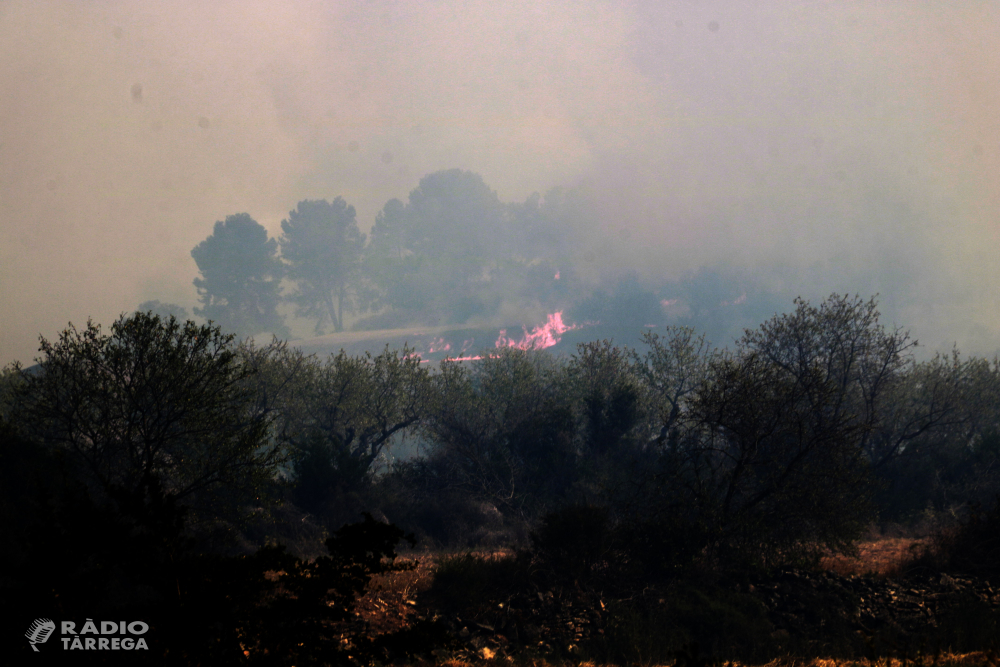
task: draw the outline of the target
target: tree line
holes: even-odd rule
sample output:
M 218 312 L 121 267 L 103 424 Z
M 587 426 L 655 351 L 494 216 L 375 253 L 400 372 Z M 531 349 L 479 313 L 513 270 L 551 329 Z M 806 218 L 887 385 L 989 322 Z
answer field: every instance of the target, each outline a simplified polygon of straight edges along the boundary
M 802 549 L 847 549 L 872 521 L 910 522 L 975 501 L 987 504 L 1000 489 L 1000 366 L 997 361 L 941 354 L 918 364 L 908 332 L 881 325 L 876 300 L 834 295 L 817 305 L 801 300 L 742 337 L 732 349 L 714 349 L 703 336 L 684 326 L 646 333 L 638 350 L 594 340 L 565 357 L 511 348 L 492 350 L 475 363 L 446 360 L 432 370 L 406 349 L 354 357 L 341 352 L 321 360 L 278 341 L 263 345 L 239 341 L 219 328 L 141 312 L 119 319 L 106 335 L 97 324 L 67 329 L 55 343 L 43 340 L 37 368 L 8 367 L 4 374 L 3 419 L 30 441 L 73 462 L 99 497 L 139 492 L 153 481 L 200 520 L 236 526 L 247 512 L 281 500 L 307 512 L 331 531 L 365 511 L 376 511 L 433 543 L 458 545 L 520 536 L 547 513 L 569 505 L 599 505 L 647 539 L 684 534 L 694 554 L 708 547 L 769 562 Z M 405 441 L 420 453 L 398 460 L 392 453 Z
M 917 363 L 907 331 L 881 325 L 876 300 L 834 295 L 817 305 L 798 299 L 790 310 L 745 333 L 732 349 L 716 349 L 690 327 L 647 332 L 636 350 L 605 340 L 583 343 L 569 357 L 512 348 L 489 350 L 475 363 L 447 360 L 431 370 L 407 349 L 362 355 L 309 356 L 277 339 L 266 345 L 237 339 L 220 328 L 141 311 L 118 319 L 107 332 L 93 322 L 42 342 L 37 367 L 6 366 L 0 379 L 0 529 L 4 532 L 2 597 L 34 619 L 69 614 L 145 613 L 172 643 L 155 645 L 181 662 L 212 654 L 222 663 L 242 660 L 246 651 L 338 661 L 402 658 L 428 643 L 434 627 L 375 646 L 361 635 L 331 641 L 331 623 L 344 622 L 368 579 L 389 564 L 406 530 L 427 546 L 497 546 L 528 542 L 553 571 L 572 577 L 612 566 L 633 579 L 675 577 L 702 562 L 740 571 L 815 562 L 822 552 L 848 551 L 872 522 L 913 522 L 995 502 L 1000 485 L 1000 363 L 953 353 Z M 418 446 L 414 457 L 392 457 L 404 441 Z M 326 537 L 327 557 L 304 559 Z
M 286 338 L 289 334 L 279 305 L 293 304 L 297 316 L 313 320 L 316 334 L 346 329 L 389 329 L 412 325 L 457 325 L 498 318 L 504 313 L 550 313 L 561 309 L 571 321 L 604 323 L 603 337 L 618 337 L 649 324 L 690 323 L 718 339 L 734 337 L 742 329 L 784 308 L 787 299 L 774 294 L 759 281 L 728 267 L 703 267 L 669 281 L 599 264 L 597 257 L 611 240 L 605 237 L 583 190 L 553 188 L 542 196 L 536 193 L 521 202 L 502 202 L 477 173 L 453 169 L 426 174 L 405 201 L 391 199 L 379 212 L 368 236 L 359 230 L 355 208 L 343 199 L 301 201 L 281 223 L 281 236 L 274 238 L 246 212 L 216 222 L 210 235 L 191 251 L 200 275 L 194 281 L 201 302 L 194 313 L 242 336 L 270 333 Z M 187 311 L 180 307 L 149 300 L 137 308 L 186 319 Z
M 288 331 L 277 308 L 283 299 L 296 305 L 296 315 L 315 320 L 317 334 L 330 325 L 336 332 L 345 329 L 345 314 L 371 314 L 358 325 L 364 328 L 379 328 L 416 323 L 450 324 L 497 312 L 504 300 L 551 308 L 567 295 L 574 278 L 565 254 L 572 206 L 560 189 L 549 192 L 544 201 L 536 194 L 521 204 L 504 204 L 477 174 L 456 169 L 425 175 L 406 203 L 392 198 L 377 216 L 370 239 L 358 229 L 355 208 L 342 199 L 301 201 L 281 223 L 282 236 L 270 240 L 264 227 L 244 212 L 215 223 L 212 234 L 191 251 L 201 275 L 194 280 L 201 304 L 194 313 L 242 336 L 266 332 L 285 337 Z M 281 280 L 287 279 L 293 287 L 288 295 L 282 295 Z

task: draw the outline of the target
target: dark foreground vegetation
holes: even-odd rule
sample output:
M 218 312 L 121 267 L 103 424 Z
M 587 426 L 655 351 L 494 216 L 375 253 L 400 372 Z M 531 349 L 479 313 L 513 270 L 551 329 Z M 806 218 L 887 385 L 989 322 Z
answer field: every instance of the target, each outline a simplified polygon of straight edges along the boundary
M 7 645 L 25 659 L 156 664 L 362 664 L 458 658 L 700 664 L 715 660 L 764 662 L 780 656 L 931 656 L 953 651 L 995 651 L 1000 629 L 1000 364 L 953 354 L 916 363 L 907 332 L 882 327 L 874 301 L 834 296 L 817 306 L 805 302 L 746 333 L 732 350 L 715 350 L 688 328 L 647 335 L 637 351 L 602 341 L 584 344 L 569 359 L 510 348 L 493 351 L 474 364 L 447 361 L 431 371 L 406 350 L 315 360 L 277 341 L 264 347 L 238 342 L 218 329 L 141 313 L 121 318 L 106 335 L 96 325 L 69 329 L 55 342 L 43 341 L 37 368 L 8 367 L 0 385 L 1 604 L 13 613 Z M 415 565 L 396 557 L 401 544 L 418 542 L 425 548 L 469 550 L 469 554 L 441 560 L 410 624 L 375 633 L 357 609 L 372 579 Z M 903 530 L 930 526 L 933 539 L 892 579 L 845 577 L 821 570 L 822 558 L 851 551 L 873 524 Z M 36 620 L 147 623 L 141 658 L 135 651 L 66 651 L 58 629 L 46 643 L 27 631 Z M 392 458 L 404 446 L 419 453 L 404 459 Z

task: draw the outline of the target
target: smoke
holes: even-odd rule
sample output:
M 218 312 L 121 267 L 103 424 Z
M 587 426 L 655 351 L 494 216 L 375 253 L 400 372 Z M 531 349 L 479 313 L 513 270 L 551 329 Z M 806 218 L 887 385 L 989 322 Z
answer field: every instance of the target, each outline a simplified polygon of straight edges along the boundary
M 997 175 L 1000 122 L 983 107 L 1000 101 L 994 78 L 1000 71 L 994 34 L 999 13 L 980 2 L 931 7 L 904 5 L 752 6 L 733 3 L 697 3 L 680 10 L 658 2 L 641 6 L 632 62 L 658 87 L 663 114 L 653 128 L 641 127 L 622 150 L 610 149 L 588 179 L 609 239 L 616 264 L 631 256 L 646 274 L 658 270 L 677 277 L 707 264 L 752 276 L 781 293 L 819 298 L 831 292 L 880 293 L 884 313 L 935 348 L 958 341 L 963 348 L 990 353 L 997 349 L 997 299 L 988 293 L 998 277 L 996 263 L 988 259 L 997 242 Z
M 356 207 L 363 230 L 390 197 L 405 198 L 425 173 L 455 167 L 476 171 L 508 203 L 563 185 L 586 202 L 565 245 L 578 273 L 592 280 L 615 280 L 633 270 L 651 285 L 681 284 L 704 267 L 741 276 L 777 294 L 820 298 L 832 291 L 882 294 L 883 311 L 929 345 L 992 354 L 1000 331 L 997 248 L 1000 178 L 1000 9 L 972 0 L 951 3 L 509 2 L 175 2 L 43 3 L 7 0 L 0 8 L 0 228 L 0 361 L 31 360 L 40 333 L 51 339 L 69 321 L 109 321 L 147 299 L 195 306 L 191 251 L 224 216 L 246 211 L 276 235 L 281 221 L 299 200 L 342 197 Z

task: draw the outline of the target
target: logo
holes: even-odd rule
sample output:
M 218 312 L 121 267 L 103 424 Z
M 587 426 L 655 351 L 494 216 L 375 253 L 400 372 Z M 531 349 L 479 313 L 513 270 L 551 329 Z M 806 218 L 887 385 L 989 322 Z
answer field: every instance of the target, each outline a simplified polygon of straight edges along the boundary
M 39 618 L 34 621 L 29 627 L 25 634 L 34 652 L 40 652 L 35 644 L 47 642 L 51 635 L 56 630 L 56 624 L 51 619 Z
M 102 621 L 95 623 L 93 619 L 87 618 L 81 629 L 77 630 L 77 622 L 61 621 L 60 626 L 61 641 L 63 650 L 113 650 L 149 650 L 144 635 L 149 629 L 148 624 L 142 621 Z M 25 634 L 34 652 L 40 652 L 36 644 L 46 643 L 58 627 L 52 619 L 40 618 L 32 622 Z

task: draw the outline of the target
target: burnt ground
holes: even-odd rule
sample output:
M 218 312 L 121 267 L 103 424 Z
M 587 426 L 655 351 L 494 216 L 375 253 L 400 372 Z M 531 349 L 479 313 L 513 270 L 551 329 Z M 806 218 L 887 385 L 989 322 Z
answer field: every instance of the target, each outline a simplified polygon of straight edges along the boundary
M 532 585 L 529 590 L 477 599 L 463 608 L 441 604 L 431 590 L 435 557 L 430 555 L 419 558 L 415 569 L 378 577 L 356 609 L 357 622 L 374 634 L 399 631 L 421 620 L 437 620 L 449 629 L 454 642 L 433 653 L 436 658 L 466 661 L 493 659 L 595 660 L 601 662 L 621 653 L 621 642 L 632 643 L 636 662 L 657 661 L 656 634 L 670 634 L 690 652 L 674 655 L 678 658 L 733 655 L 732 640 L 743 647 L 740 652 L 762 662 L 781 655 L 841 657 L 928 656 L 992 646 L 996 651 L 1000 614 L 1000 583 L 978 578 L 921 572 L 898 572 L 894 577 L 881 574 L 839 574 L 831 570 L 789 570 L 762 577 L 696 582 L 688 581 L 646 588 L 625 598 L 577 584 Z
M 880 655 L 952 650 L 963 631 L 974 631 L 974 615 L 1000 612 L 1000 591 L 987 581 L 944 575 L 911 578 L 901 581 L 871 577 L 845 577 L 828 572 L 809 572 L 792 570 L 744 585 L 732 584 L 746 607 L 758 602 L 761 614 L 734 618 L 733 605 L 705 600 L 705 610 L 691 610 L 691 591 L 648 589 L 628 601 L 630 610 L 667 623 L 674 619 L 669 604 L 679 605 L 693 613 L 708 616 L 702 622 L 712 626 L 712 607 L 716 608 L 718 630 L 747 635 L 740 639 L 756 642 L 763 654 L 769 648 L 778 653 L 847 656 L 869 653 Z M 461 657 L 495 654 L 514 654 L 523 650 L 546 656 L 587 656 L 599 650 L 613 624 L 621 625 L 622 600 L 607 599 L 596 591 L 577 588 L 554 588 L 512 596 L 495 604 L 445 616 L 444 621 L 462 641 Z M 701 646 L 714 653 L 711 637 L 702 637 Z M 694 632 L 705 636 L 704 628 Z
M 414 558 L 400 558 L 399 562 L 415 565 L 414 569 L 381 575 L 374 578 L 365 595 L 359 600 L 355 609 L 355 614 L 359 621 L 366 623 L 373 634 L 397 632 L 411 626 L 414 622 L 427 618 L 429 611 L 424 604 L 418 604 L 421 594 L 428 590 L 432 581 L 435 558 L 431 554 Z

